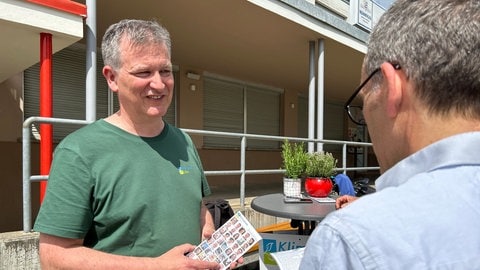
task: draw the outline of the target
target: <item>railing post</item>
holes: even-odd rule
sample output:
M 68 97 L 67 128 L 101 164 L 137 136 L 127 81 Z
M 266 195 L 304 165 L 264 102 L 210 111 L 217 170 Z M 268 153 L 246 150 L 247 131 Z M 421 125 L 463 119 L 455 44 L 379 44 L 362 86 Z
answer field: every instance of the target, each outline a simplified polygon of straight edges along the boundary
M 26 126 L 24 125 L 22 129 L 23 136 L 22 145 L 22 158 L 23 168 L 22 172 L 23 180 L 22 188 L 23 202 L 23 232 L 31 232 L 31 195 L 30 172 L 31 168 L 30 161 L 31 152 L 30 151 L 30 125 Z
M 47 123 L 50 125 L 54 123 L 85 125 L 91 123 L 91 121 L 83 120 L 66 119 L 47 117 L 30 117 L 23 122 L 22 131 L 22 185 L 23 207 L 23 232 L 30 232 L 32 228 L 31 194 L 31 180 L 46 180 L 48 173 L 40 176 L 31 176 L 31 145 L 30 132 L 31 126 L 34 122 Z
M 240 185 L 240 201 L 241 209 L 245 211 L 245 172 L 246 146 L 246 138 L 244 135 L 241 140 L 241 161 L 240 168 L 241 172 Z

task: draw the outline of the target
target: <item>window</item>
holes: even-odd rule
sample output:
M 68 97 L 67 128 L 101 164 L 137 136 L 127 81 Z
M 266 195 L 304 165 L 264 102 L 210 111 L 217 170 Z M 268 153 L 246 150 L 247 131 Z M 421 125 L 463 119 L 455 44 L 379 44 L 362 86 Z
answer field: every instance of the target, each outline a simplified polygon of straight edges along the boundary
M 231 80 L 222 79 L 211 76 L 205 76 L 204 83 L 204 129 L 214 131 L 269 135 L 280 136 L 280 90 L 274 90 L 261 86 L 255 86 Z M 236 138 L 227 138 L 208 136 L 204 139 L 204 147 L 221 148 L 238 148 L 240 145 L 240 139 Z M 250 139 L 247 142 L 247 147 L 251 149 L 275 149 L 279 148 L 279 142 Z

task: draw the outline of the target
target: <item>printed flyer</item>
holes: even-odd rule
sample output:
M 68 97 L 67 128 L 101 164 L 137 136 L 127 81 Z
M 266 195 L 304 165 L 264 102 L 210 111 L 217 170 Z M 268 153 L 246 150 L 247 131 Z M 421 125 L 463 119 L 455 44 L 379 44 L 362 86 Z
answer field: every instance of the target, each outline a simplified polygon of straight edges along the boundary
M 217 230 L 213 233 L 211 238 L 203 241 L 190 253 L 187 256 L 191 258 L 210 261 L 216 261 L 222 265 L 222 270 L 227 269 L 231 263 L 237 260 L 262 238 L 255 229 L 244 216 L 241 212 L 237 212 L 236 214 Z

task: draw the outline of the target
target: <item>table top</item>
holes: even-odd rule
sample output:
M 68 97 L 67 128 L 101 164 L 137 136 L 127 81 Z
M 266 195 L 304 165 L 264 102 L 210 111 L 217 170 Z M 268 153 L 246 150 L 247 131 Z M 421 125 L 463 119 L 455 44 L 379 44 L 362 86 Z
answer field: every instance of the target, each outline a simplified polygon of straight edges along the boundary
M 281 193 L 275 193 L 256 197 L 252 200 L 251 207 L 255 210 L 262 213 L 279 217 L 299 220 L 320 221 L 330 213 L 335 210 L 335 202 L 324 202 L 320 203 L 314 200 L 312 203 L 284 203 L 284 195 Z

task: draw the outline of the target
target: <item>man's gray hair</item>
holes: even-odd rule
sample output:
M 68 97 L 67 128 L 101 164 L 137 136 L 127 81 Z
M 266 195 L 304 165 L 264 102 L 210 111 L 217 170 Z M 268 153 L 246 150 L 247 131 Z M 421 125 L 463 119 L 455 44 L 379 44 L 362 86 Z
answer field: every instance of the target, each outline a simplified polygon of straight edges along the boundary
M 110 26 L 106 31 L 103 37 L 102 44 L 102 55 L 105 66 L 106 65 L 112 66 L 115 70 L 121 67 L 122 62 L 120 49 L 121 41 L 125 38 L 130 42 L 130 46 L 143 46 L 153 44 L 164 44 L 167 48 L 169 57 L 171 54 L 171 41 L 169 32 L 156 21 L 150 21 L 129 19 L 125 19 Z
M 369 41 L 367 54 L 364 63 L 364 69 L 367 74 L 376 68 L 385 61 L 398 62 L 415 87 L 416 94 L 428 108 L 431 113 L 446 115 L 453 112 L 470 119 L 480 119 L 480 0 L 396 0 L 391 7 L 380 19 L 371 34 Z

